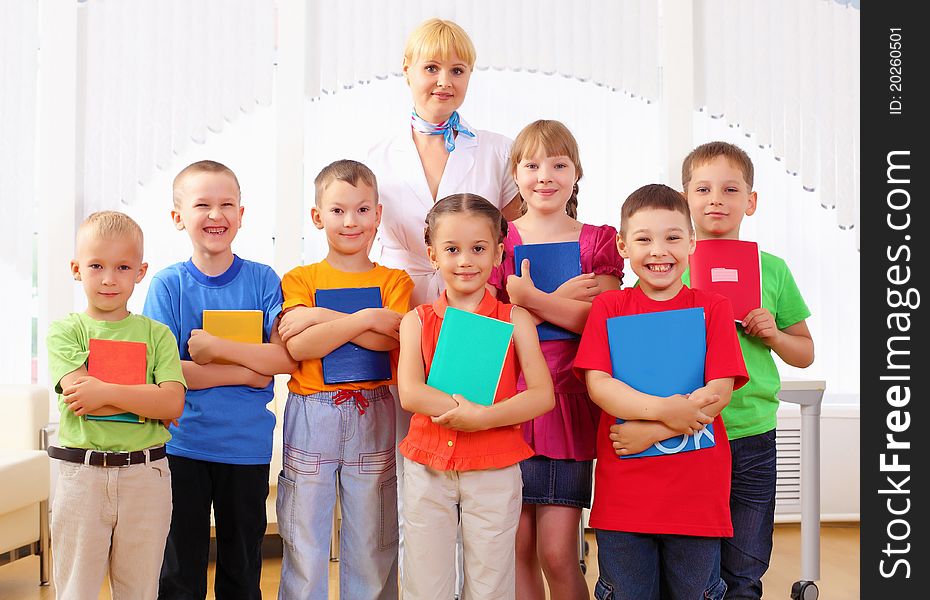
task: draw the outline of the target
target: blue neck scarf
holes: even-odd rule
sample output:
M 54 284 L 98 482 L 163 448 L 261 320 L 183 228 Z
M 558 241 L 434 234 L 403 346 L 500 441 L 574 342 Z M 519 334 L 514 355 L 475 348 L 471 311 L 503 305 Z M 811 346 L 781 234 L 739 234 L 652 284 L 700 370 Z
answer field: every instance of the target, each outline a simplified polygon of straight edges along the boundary
M 457 132 L 468 137 L 474 138 L 475 134 L 465 128 L 460 122 L 460 118 L 457 112 L 453 112 L 451 116 L 445 122 L 437 124 L 431 123 L 426 121 L 417 115 L 415 109 L 411 111 L 411 125 L 415 131 L 428 135 L 443 135 L 445 142 L 446 151 L 451 152 L 455 149 L 454 132 Z

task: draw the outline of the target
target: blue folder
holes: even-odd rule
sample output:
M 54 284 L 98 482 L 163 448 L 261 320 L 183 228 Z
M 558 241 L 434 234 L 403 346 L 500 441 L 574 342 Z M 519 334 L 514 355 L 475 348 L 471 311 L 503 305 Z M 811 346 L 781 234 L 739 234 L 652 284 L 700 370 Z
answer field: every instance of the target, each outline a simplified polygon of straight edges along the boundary
M 561 242 L 518 245 L 514 247 L 515 272 L 517 276 L 522 276 L 522 259 L 529 259 L 531 275 L 536 288 L 547 293 L 553 292 L 566 281 L 581 274 L 580 249 L 579 241 Z M 547 322 L 543 322 L 536 326 L 540 341 L 568 339 L 576 339 L 580 337 L 575 333 Z
M 391 376 L 391 369 L 389 353 L 385 351 L 373 351 L 349 342 L 337 348 L 322 358 L 323 383 L 332 384 L 367 381 L 389 380 Z M 379 287 L 320 289 L 315 292 L 315 302 L 317 306 L 349 314 L 354 313 L 365 308 L 382 308 L 381 290 Z
M 606 322 L 613 376 L 640 392 L 662 397 L 678 394 L 688 394 L 705 385 L 704 374 L 706 347 L 706 328 L 703 308 L 692 308 L 609 318 Z M 712 425 L 708 424 L 705 429 L 693 435 L 680 435 L 662 441 L 639 453 L 621 457 L 632 458 L 665 455 L 715 446 Z

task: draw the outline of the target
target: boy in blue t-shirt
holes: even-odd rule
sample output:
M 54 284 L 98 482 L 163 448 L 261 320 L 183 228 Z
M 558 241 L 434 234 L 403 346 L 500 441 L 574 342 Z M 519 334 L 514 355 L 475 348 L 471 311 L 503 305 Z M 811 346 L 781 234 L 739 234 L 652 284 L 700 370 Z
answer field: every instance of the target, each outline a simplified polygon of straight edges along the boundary
M 206 577 L 209 549 L 211 504 L 214 512 L 217 544 L 216 598 L 231 597 L 260 598 L 261 546 L 266 527 L 266 503 L 275 416 L 265 407 L 273 399 L 273 374 L 292 372 L 296 366 L 276 331 L 282 300 L 279 277 L 269 266 L 242 259 L 232 253 L 231 245 L 241 225 L 244 208 L 240 204 L 240 188 L 235 174 L 223 164 L 206 160 L 190 164 L 176 176 L 173 186 L 174 209 L 170 212 L 177 230 L 186 230 L 193 245 L 192 259 L 167 267 L 155 275 L 146 298 L 144 314 L 167 325 L 177 340 L 188 390 L 181 419 L 171 427 L 172 439 L 167 445 L 172 477 L 173 513 L 161 573 L 159 598 L 205 598 L 207 589 Z M 263 344 L 251 344 L 223 339 L 203 331 L 203 310 L 261 310 L 263 314 Z

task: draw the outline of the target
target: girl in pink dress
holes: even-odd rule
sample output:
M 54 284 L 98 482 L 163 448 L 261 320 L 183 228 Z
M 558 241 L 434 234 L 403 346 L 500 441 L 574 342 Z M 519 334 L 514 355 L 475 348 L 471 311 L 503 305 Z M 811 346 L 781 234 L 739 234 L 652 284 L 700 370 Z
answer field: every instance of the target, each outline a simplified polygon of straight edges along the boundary
M 619 289 L 623 265 L 616 246 L 616 230 L 609 225 L 597 226 L 580 223 L 576 218 L 578 182 L 582 175 L 577 142 L 564 123 L 541 119 L 523 128 L 512 146 L 510 169 L 523 201 L 523 215 L 512 222 L 504 242 L 505 258 L 488 283 L 497 290 L 498 299 L 525 307 L 537 322 L 545 321 L 579 335 L 583 329 L 593 300 L 601 291 Z M 544 575 L 552 598 L 568 599 L 589 598 L 587 588 L 578 560 L 578 534 L 582 508 L 590 508 L 595 437 L 600 409 L 589 400 L 584 383 L 573 374 L 571 366 L 578 346 L 578 338 L 540 342 L 555 386 L 555 409 L 523 424 L 523 435 L 536 455 L 521 462 L 523 482 L 523 504 L 516 542 L 517 598 L 535 600 L 545 598 Z M 532 280 L 533 270 L 543 268 L 524 260 L 520 276 L 515 275 L 514 248 L 520 244 L 579 241 L 582 274 L 567 281 L 551 294 L 537 289 Z

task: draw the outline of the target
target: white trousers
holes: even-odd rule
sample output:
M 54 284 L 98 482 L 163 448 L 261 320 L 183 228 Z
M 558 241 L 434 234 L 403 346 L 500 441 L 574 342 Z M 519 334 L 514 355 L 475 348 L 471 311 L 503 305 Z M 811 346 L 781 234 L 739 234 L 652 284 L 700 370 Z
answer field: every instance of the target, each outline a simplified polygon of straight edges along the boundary
M 515 539 L 522 503 L 522 480 L 519 464 L 500 469 L 472 471 L 439 471 L 405 458 L 404 473 L 404 530 L 405 544 L 402 586 L 405 600 L 449 600 L 456 594 L 456 541 L 460 510 L 464 563 L 463 600 L 513 600 L 515 596 Z

